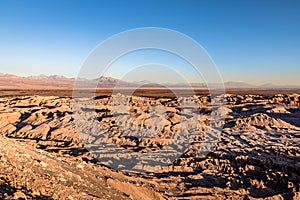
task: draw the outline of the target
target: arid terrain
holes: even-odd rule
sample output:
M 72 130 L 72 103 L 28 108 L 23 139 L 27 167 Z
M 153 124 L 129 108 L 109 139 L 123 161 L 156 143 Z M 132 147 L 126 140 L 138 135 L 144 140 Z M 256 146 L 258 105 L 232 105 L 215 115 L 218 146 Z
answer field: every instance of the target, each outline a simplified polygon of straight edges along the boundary
M 225 123 L 219 134 L 214 151 L 210 152 L 205 156 L 199 157 L 200 148 L 203 137 L 211 132 L 210 126 L 211 102 L 209 96 L 199 91 L 196 98 L 200 110 L 197 134 L 190 146 L 181 157 L 174 160 L 172 164 L 150 173 L 140 173 L 119 171 L 100 162 L 81 140 L 80 133 L 75 126 L 71 90 L 2 90 L 0 101 L 0 199 L 7 199 L 242 199 L 300 199 L 300 93 L 295 90 L 228 90 L 226 96 L 226 108 Z M 144 90 L 134 94 L 130 99 L 131 110 L 129 115 L 137 127 L 148 123 L 150 105 L 159 104 L 166 112 L 163 128 L 155 137 L 149 138 L 126 137 L 116 122 L 112 113 L 111 91 L 99 91 L 94 101 L 95 105 L 96 118 L 106 134 L 114 133 L 111 137 L 111 142 L 118 146 L 140 154 L 161 149 L 168 144 L 166 137 L 174 137 L 183 116 L 179 107 L 179 100 L 167 91 L 156 90 L 151 93 Z M 82 110 L 83 114 L 91 111 Z

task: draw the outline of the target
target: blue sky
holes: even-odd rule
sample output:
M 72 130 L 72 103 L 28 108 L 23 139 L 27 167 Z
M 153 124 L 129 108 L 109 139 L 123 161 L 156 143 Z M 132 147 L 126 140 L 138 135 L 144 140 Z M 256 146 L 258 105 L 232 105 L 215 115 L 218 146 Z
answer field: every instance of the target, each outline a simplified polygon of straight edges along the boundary
M 225 81 L 241 81 L 258 84 L 266 83 L 287 84 L 300 84 L 298 76 L 300 72 L 300 1 L 294 0 L 235 1 L 231 0 L 218 1 L 210 0 L 147 0 L 132 1 L 128 0 L 118 1 L 108 0 L 88 1 L 46 0 L 40 1 L 0 0 L 0 72 L 17 74 L 22 76 L 44 74 L 59 74 L 71 77 L 77 75 L 82 64 L 90 52 L 102 41 L 115 34 L 130 29 L 142 27 L 162 27 L 172 29 L 183 33 L 193 38 L 206 49 L 217 65 Z M 124 68 L 125 71 L 127 66 L 119 66 Z M 195 81 L 192 77 L 187 78 Z

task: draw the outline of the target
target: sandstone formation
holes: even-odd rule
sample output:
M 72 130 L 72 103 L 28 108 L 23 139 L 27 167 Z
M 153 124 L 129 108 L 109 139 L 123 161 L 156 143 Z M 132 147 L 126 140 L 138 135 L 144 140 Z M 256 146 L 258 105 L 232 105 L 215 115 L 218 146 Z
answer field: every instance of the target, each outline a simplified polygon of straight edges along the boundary
M 45 96 L 0 97 L 0 159 L 0 198 L 7 199 L 197 199 L 300 199 L 300 94 L 279 94 L 271 96 L 226 94 L 226 107 L 224 111 L 224 124 L 215 125 L 210 97 L 206 96 L 195 96 L 197 108 L 190 106 L 185 113 L 180 107 L 181 99 L 158 97 L 154 98 L 133 96 L 128 98 L 129 108 L 116 107 L 112 96 L 101 96 L 92 101 L 95 107 L 78 108 L 83 121 L 77 123 L 71 97 Z M 101 144 L 95 135 L 90 134 L 99 131 L 116 147 L 139 155 L 159 151 L 170 144 L 181 128 L 197 130 L 189 146 L 181 156 L 172 161 L 170 165 L 157 169 L 150 173 L 144 172 L 119 171 L 100 161 L 88 145 L 92 144 L 96 146 Z M 204 151 L 202 142 L 214 132 L 217 136 L 212 150 L 203 156 L 198 156 Z M 189 124 L 197 112 L 197 124 Z M 154 132 L 153 136 L 142 132 L 142 128 Z M 96 121 L 98 126 L 89 126 L 90 121 Z

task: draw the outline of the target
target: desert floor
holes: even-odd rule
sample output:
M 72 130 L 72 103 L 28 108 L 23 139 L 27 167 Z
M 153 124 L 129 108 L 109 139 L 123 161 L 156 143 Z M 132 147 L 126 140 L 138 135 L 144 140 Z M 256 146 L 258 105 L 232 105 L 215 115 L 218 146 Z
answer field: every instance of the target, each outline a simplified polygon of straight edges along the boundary
M 192 114 L 197 112 L 193 109 L 198 109 L 197 133 L 184 153 L 169 165 L 151 172 L 120 171 L 101 162 L 93 152 L 89 151 L 89 143 L 82 142 L 80 130 L 89 130 L 89 123 L 79 123 L 80 128 L 76 127 L 72 97 L 73 90 L 1 90 L 0 97 L 0 199 L 7 199 L 296 199 L 300 199 L 300 90 L 227 90 L 225 112 L 223 117 L 225 125 L 219 130 L 211 128 L 213 106 L 206 90 L 196 90 L 196 99 L 198 108 L 189 108 Z M 158 151 L 166 146 L 183 124 L 188 125 L 191 114 L 183 114 L 179 101 L 170 90 L 140 89 L 130 96 L 130 112 L 122 115 L 131 119 L 135 127 L 148 126 L 151 120 L 151 105 L 159 105 L 164 111 L 164 124 L 153 137 L 126 137 L 126 132 L 117 121 L 113 112 L 112 89 L 97 90 L 97 98 L 92 99 L 95 107 L 92 111 L 79 108 L 83 117 L 87 121 L 96 120 L 103 134 L 108 135 L 111 143 L 120 148 L 139 154 Z M 200 156 L 204 138 L 212 132 L 218 132 L 214 149 L 204 156 Z M 188 96 L 190 92 L 178 89 L 181 96 Z M 91 143 L 97 139 L 93 135 Z

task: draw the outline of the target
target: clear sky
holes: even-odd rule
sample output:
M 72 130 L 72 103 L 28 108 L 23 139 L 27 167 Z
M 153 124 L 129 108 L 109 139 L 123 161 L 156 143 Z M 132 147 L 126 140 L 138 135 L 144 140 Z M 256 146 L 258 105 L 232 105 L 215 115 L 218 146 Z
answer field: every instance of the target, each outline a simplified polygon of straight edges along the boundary
M 163 27 L 179 31 L 193 38 L 205 48 L 218 66 L 225 81 L 241 81 L 258 84 L 266 83 L 287 84 L 300 84 L 300 23 L 300 0 L 261 0 L 257 1 L 227 0 L 143 0 L 136 1 L 130 0 L 83 0 L 79 1 L 55 0 L 39 0 L 35 1 L 29 0 L 0 0 L 0 72 L 17 74 L 22 76 L 44 74 L 58 74 L 70 77 L 77 75 L 81 65 L 91 50 L 104 40 L 114 34 L 130 29 L 142 27 Z

